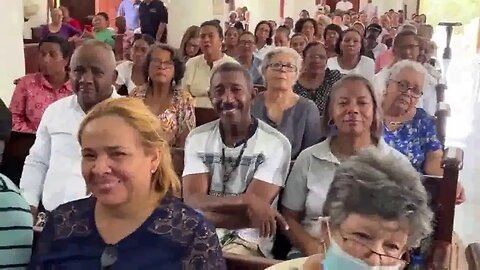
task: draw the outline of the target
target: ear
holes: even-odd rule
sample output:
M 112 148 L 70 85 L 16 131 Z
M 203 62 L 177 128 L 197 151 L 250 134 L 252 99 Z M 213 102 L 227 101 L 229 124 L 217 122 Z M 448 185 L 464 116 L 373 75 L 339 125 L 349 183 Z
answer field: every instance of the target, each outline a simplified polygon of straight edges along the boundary
M 159 168 L 161 160 L 161 154 L 159 149 L 152 151 L 151 158 L 151 171 L 157 171 Z

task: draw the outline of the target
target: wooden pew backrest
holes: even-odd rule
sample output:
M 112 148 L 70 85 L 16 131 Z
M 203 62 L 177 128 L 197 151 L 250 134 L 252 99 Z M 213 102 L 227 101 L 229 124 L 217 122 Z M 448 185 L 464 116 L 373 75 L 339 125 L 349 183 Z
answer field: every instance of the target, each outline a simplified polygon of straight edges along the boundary
M 480 270 L 480 243 L 471 243 L 466 249 L 466 258 L 468 263 L 469 269 L 467 270 Z

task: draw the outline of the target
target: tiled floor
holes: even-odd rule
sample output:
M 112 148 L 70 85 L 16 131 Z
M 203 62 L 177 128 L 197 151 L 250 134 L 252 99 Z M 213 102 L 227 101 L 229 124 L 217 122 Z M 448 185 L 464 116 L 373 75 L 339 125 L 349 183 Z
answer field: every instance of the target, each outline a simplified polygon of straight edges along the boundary
M 462 206 L 457 206 L 455 220 L 455 230 L 466 244 L 473 242 L 480 242 L 480 54 L 476 53 L 472 50 L 474 39 L 469 35 L 454 37 L 452 41 L 453 52 L 453 56 L 448 68 L 446 76 L 449 88 L 446 94 L 446 101 L 450 104 L 452 112 L 447 124 L 447 146 L 456 146 L 462 148 L 465 154 L 464 159 L 464 168 L 460 174 L 460 178 L 466 190 L 467 201 Z M 445 30 L 440 28 L 436 32 L 434 39 L 438 41 L 439 54 L 441 54 L 445 45 Z

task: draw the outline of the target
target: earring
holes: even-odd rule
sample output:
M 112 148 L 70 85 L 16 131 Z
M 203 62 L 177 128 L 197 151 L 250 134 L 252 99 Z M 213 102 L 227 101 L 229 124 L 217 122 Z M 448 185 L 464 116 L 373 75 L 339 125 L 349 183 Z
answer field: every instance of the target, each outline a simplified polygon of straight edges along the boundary
M 330 126 L 330 127 L 335 125 L 334 121 L 332 120 L 334 119 L 330 119 L 328 122 L 328 126 Z
M 151 174 L 153 174 L 157 171 L 153 169 L 152 169 L 151 172 Z

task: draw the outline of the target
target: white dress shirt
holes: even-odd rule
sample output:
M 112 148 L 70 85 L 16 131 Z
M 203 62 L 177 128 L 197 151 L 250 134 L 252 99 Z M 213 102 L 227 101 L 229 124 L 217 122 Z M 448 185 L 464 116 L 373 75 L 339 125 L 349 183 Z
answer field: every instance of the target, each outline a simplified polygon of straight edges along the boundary
M 30 150 L 29 154 L 26 158 L 20 182 L 21 193 L 30 205 L 37 207 L 41 199 L 46 211 L 51 211 L 60 205 L 68 202 L 87 197 L 86 185 L 81 172 L 81 149 L 77 139 L 77 135 L 80 124 L 86 114 L 79 105 L 76 94 L 61 99 L 48 106 L 43 115 L 36 134 L 36 139 Z M 118 97 L 117 91 L 113 91 L 112 97 Z
M 132 79 L 132 75 L 133 63 L 132 61 L 124 61 L 117 66 L 116 69 L 118 73 L 116 84 L 120 86 L 123 85 L 127 86 L 128 94 L 130 94 L 136 86 Z

